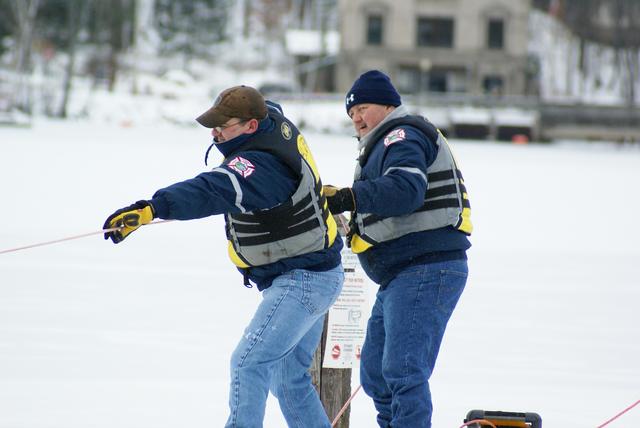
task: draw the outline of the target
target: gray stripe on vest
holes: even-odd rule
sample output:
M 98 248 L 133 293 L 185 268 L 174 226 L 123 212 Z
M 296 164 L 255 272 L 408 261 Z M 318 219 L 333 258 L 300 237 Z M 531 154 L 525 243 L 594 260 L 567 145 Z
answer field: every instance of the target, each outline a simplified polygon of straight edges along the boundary
M 236 192 L 236 196 L 235 205 L 240 209 L 242 213 L 246 213 L 246 209 L 242 206 L 241 202 L 242 202 L 243 193 L 237 177 L 231 172 L 220 167 L 212 169 L 213 172 L 218 172 L 226 174 L 229 178 L 233 187 Z
M 420 175 L 427 184 L 427 178 L 425 174 L 418 168 L 408 167 L 390 167 L 385 171 L 383 175 L 387 175 L 390 172 L 394 170 L 400 170 L 408 172 L 414 174 Z
M 283 259 L 297 256 L 325 249 L 325 236 L 328 228 L 323 219 L 323 210 L 320 204 L 319 196 L 315 192 L 316 178 L 308 164 L 303 159 L 302 164 L 302 178 L 296 190 L 289 200 L 294 204 L 304 199 L 307 195 L 311 195 L 311 202 L 303 209 L 312 205 L 314 209 L 312 214 L 302 221 L 317 219 L 319 225 L 310 230 L 291 237 L 269 243 L 240 246 L 238 240 L 255 234 L 239 232 L 233 228 L 233 221 L 229 221 L 232 239 L 235 251 L 241 256 L 252 266 L 259 266 L 275 262 Z M 229 214 L 232 219 L 233 214 Z
M 446 195 L 428 199 L 432 201 L 454 197 L 458 202 L 458 208 L 440 208 L 428 211 L 419 211 L 400 216 L 388 217 L 365 227 L 364 220 L 373 214 L 368 213 L 364 214 L 356 213 L 356 221 L 361 235 L 370 241 L 381 242 L 392 240 L 410 233 L 436 229 L 448 226 L 457 227 L 460 222 L 463 206 L 460 185 L 456 172 L 455 160 L 444 137 L 440 133 L 436 142 L 439 150 L 432 165 L 427 169 L 427 173 L 436 173 L 442 171 L 452 171 L 454 179 L 438 181 L 438 186 L 455 184 L 457 191 L 455 195 Z

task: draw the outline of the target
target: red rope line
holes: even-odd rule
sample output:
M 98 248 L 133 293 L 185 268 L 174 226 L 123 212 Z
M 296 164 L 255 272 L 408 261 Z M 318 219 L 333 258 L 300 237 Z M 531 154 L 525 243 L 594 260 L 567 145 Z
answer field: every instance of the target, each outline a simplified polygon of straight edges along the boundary
M 333 218 L 337 218 L 338 220 L 339 225 L 344 233 L 345 237 L 348 234 L 349 230 L 348 221 L 344 215 L 342 214 L 338 214 L 333 216 L 335 217 Z
M 14 252 L 38 247 L 50 245 L 63 242 L 82 238 L 86 237 L 118 230 L 122 228 L 110 228 L 108 229 L 104 229 L 97 231 L 82 234 L 59 239 L 38 243 L 33 244 L 25 246 L 2 250 L 0 252 L 2 254 Z M 145 225 L 151 225 L 163 223 L 172 221 L 174 220 L 159 220 Z
M 462 428 L 470 426 L 470 425 L 478 423 L 479 424 L 488 425 L 493 428 L 498 428 L 493 423 L 487 420 L 483 419 L 475 419 L 461 425 L 460 428 Z
M 640 399 L 633 404 L 628 407 L 613 417 L 597 427 L 597 428 L 601 428 L 604 427 L 618 418 L 630 410 L 637 405 L 640 404 Z
M 361 388 L 361 385 L 359 385 L 353 393 L 340 410 L 332 422 L 331 428 L 332 427 L 333 428 L 337 423 L 342 415 L 346 410 L 348 407 L 350 403 Z

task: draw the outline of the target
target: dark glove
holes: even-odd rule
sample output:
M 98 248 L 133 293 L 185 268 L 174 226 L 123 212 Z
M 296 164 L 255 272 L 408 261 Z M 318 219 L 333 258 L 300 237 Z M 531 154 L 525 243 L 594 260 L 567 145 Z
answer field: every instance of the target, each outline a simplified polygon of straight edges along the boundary
M 121 229 L 104 233 L 104 240 L 111 239 L 115 245 L 122 241 L 131 233 L 143 225 L 151 222 L 154 218 L 154 211 L 152 205 L 147 201 L 141 200 L 129 206 L 116 211 L 108 217 L 103 226 L 103 229 L 119 228 Z
M 355 211 L 355 197 L 351 188 L 348 187 L 340 189 L 334 186 L 326 185 L 323 188 L 323 192 L 326 198 L 327 198 L 329 211 L 334 214 L 338 214 L 347 211 Z

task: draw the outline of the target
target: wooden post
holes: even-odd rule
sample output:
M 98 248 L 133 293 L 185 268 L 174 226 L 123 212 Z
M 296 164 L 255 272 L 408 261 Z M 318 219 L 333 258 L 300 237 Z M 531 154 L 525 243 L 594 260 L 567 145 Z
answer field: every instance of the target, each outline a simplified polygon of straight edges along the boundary
M 313 383 L 319 395 L 330 421 L 332 421 L 350 397 L 351 393 L 351 369 L 344 369 L 322 368 L 322 363 L 326 345 L 328 318 L 328 313 L 325 317 L 323 333 L 321 341 L 315 353 L 310 372 Z M 349 424 L 350 406 L 343 414 L 335 426 L 337 428 L 349 428 Z
M 322 368 L 323 358 L 325 354 L 327 336 L 328 332 L 328 318 L 329 314 L 327 313 L 324 320 L 324 325 L 322 337 L 319 345 L 315 353 L 310 370 L 312 381 L 319 395 L 330 421 L 332 421 L 339 412 L 350 397 L 351 393 L 351 369 Z M 345 237 L 349 229 L 347 220 L 342 214 L 334 215 L 340 236 Z M 336 428 L 349 428 L 350 406 L 343 414 L 334 426 Z

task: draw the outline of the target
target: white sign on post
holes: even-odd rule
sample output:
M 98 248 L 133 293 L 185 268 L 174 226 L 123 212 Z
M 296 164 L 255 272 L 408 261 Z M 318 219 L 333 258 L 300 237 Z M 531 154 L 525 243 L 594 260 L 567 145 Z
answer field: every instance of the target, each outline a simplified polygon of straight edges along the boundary
M 342 262 L 345 274 L 345 279 L 342 291 L 335 303 L 329 311 L 325 353 L 323 359 L 323 368 L 351 368 L 354 362 L 359 360 L 366 333 L 366 329 L 370 308 L 368 300 L 368 280 L 360 265 L 357 257 L 346 245 L 342 251 Z

